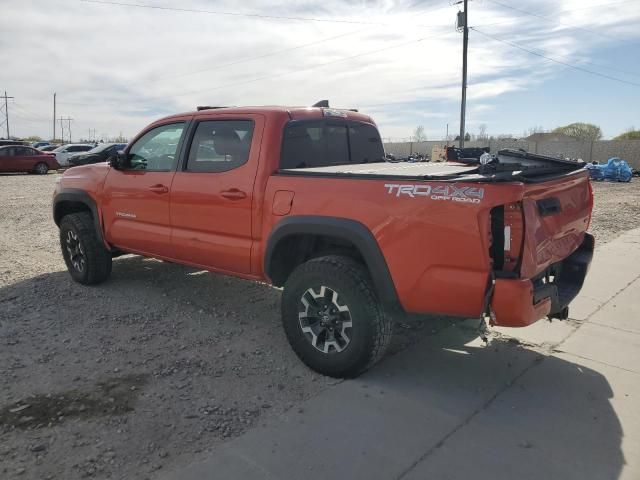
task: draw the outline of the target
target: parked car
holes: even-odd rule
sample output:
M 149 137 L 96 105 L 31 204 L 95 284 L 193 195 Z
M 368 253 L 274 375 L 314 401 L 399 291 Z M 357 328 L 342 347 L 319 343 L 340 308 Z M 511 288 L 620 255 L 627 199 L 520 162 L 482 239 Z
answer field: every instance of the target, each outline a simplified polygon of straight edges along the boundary
M 55 187 L 52 216 L 58 226 L 62 255 L 72 278 L 82 284 L 96 284 L 110 277 L 113 257 L 127 252 L 284 287 L 281 298 L 282 323 L 291 347 L 305 364 L 323 374 L 338 377 L 355 377 L 381 359 L 392 335 L 392 319 L 410 313 L 436 313 L 467 318 L 490 319 L 491 324 L 523 328 L 542 318 L 568 319 L 568 306 L 581 289 L 592 257 L 594 240 L 587 231 L 594 201 L 585 164 L 508 151 L 479 171 L 478 165 L 423 163 L 409 165 L 385 161 L 381 138 L 371 117 L 352 111 L 318 107 L 246 107 L 210 109 L 163 118 L 149 125 L 112 162 L 81 166 L 68 170 Z
M 40 149 L 40 147 L 44 147 L 50 145 L 50 142 L 46 141 L 38 141 L 40 142 L 36 142 L 31 145 L 33 148 Z
M 56 149 L 61 147 L 61 145 L 55 144 L 52 144 L 48 145 L 37 148 L 39 151 L 46 152 L 52 152 Z
M 27 142 L 22 141 L 18 140 L 0 139 L 0 146 L 13 145 L 22 145 L 26 146 L 27 144 Z
M 90 150 L 85 153 L 74 154 L 68 158 L 68 164 L 70 167 L 74 166 L 97 163 L 106 161 L 111 157 L 116 155 L 126 147 L 126 144 L 118 143 L 103 143 Z
M 24 172 L 41 174 L 45 174 L 50 170 L 57 170 L 60 166 L 53 155 L 49 153 L 45 153 L 28 146 L 2 146 L 0 149 L 0 172 Z
M 68 166 L 68 158 L 72 155 L 78 153 L 86 152 L 94 148 L 94 145 L 86 144 L 68 144 L 59 147 L 53 151 L 57 160 L 60 165 L 64 167 Z

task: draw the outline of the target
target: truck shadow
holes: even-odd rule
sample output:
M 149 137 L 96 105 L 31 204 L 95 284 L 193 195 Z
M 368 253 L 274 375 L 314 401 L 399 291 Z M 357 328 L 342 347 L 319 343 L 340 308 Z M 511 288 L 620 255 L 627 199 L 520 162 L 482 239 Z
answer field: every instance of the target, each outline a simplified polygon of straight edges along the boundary
M 486 346 L 476 338 L 476 330 L 463 322 L 446 330 L 397 355 L 363 377 L 370 391 L 384 390 L 385 395 L 396 396 L 423 411 L 425 418 L 436 418 L 430 427 L 427 421 L 423 428 L 437 430 L 440 417 L 447 418 L 453 415 L 461 419 L 455 427 L 448 427 L 433 439 L 433 443 L 425 442 L 428 460 L 417 466 L 410 478 L 433 478 L 526 479 L 617 479 L 626 463 L 621 448 L 623 433 L 621 423 L 611 402 L 614 393 L 606 377 L 592 369 L 556 356 L 546 355 L 505 338 L 494 339 Z

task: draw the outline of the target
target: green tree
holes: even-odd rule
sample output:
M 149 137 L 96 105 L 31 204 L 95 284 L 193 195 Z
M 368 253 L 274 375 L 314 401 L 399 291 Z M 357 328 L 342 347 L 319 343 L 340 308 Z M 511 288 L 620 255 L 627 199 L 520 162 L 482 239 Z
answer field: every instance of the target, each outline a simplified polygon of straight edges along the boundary
M 625 132 L 613 138 L 613 140 L 640 140 L 640 130 L 636 130 L 632 127 Z
M 559 133 L 581 140 L 588 140 L 593 141 L 602 139 L 602 132 L 599 126 L 593 124 L 578 122 L 561 127 L 559 127 L 553 130 L 554 133 Z
M 32 142 L 37 142 L 42 141 L 42 138 L 40 136 L 34 135 L 30 135 L 32 136 L 25 137 L 24 140 Z

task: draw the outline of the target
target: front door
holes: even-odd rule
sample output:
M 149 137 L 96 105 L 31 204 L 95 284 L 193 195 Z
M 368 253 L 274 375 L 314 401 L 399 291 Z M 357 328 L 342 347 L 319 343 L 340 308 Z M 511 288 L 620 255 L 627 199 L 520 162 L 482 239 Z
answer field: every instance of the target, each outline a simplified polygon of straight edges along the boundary
M 217 115 L 200 121 L 192 127 L 191 138 L 182 167 L 177 172 L 172 185 L 171 198 L 171 221 L 173 228 L 173 243 L 177 259 L 216 270 L 235 273 L 249 274 L 252 239 L 252 227 L 251 218 L 254 184 L 258 165 L 261 141 L 264 124 L 264 116 L 255 114 L 248 114 L 240 116 Z
M 118 169 L 111 168 L 106 179 L 103 192 L 103 217 L 107 241 L 123 250 L 150 256 L 173 257 L 171 245 L 171 229 L 169 213 L 170 191 L 174 177 L 182 139 L 186 129 L 186 120 L 153 127 L 135 140 L 125 155 L 125 165 Z

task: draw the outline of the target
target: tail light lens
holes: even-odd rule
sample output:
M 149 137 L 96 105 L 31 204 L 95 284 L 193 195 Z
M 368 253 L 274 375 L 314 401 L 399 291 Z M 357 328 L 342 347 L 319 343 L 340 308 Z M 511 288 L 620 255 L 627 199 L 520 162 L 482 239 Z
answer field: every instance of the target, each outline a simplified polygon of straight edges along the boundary
M 593 187 L 592 186 L 590 178 L 588 181 L 588 185 L 589 205 L 590 207 L 589 216 L 586 229 L 588 230 L 589 229 L 592 218 L 593 213 L 594 199 Z
M 521 202 L 516 202 L 493 208 L 491 211 L 491 230 L 492 238 L 490 254 L 493 261 L 493 270 L 499 272 L 517 272 L 519 265 L 522 253 L 524 234 L 524 218 Z

